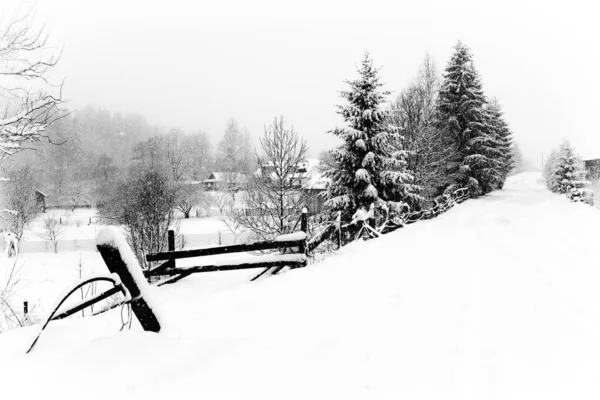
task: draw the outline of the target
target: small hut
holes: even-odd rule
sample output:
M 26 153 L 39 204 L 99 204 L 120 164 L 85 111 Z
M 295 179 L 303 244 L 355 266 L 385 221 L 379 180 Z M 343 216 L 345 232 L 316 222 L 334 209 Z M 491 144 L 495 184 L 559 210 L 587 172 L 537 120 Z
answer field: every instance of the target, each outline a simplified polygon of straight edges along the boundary
M 47 195 L 35 187 L 34 189 L 36 197 L 36 203 L 45 214 L 46 211 L 46 199 Z

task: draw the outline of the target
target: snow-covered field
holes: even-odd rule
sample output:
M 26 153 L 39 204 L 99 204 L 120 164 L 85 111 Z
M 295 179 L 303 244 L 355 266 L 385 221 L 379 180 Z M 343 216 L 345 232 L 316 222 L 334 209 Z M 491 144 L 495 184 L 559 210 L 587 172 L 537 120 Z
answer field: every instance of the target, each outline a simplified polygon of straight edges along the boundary
M 103 226 L 97 223 L 98 218 L 96 210 L 75 210 L 74 212 L 62 210 L 60 211 L 50 211 L 39 216 L 24 232 L 20 247 L 22 254 L 39 253 L 50 253 L 54 251 L 52 242 L 44 239 L 44 219 L 53 216 L 61 222 L 58 246 L 59 252 L 78 252 L 95 251 L 95 235 Z M 209 217 L 194 217 L 187 219 L 180 219 L 178 236 L 179 240 L 175 243 L 178 249 L 183 244 L 185 248 L 192 248 L 223 244 L 231 244 L 244 239 L 245 235 L 235 235 L 231 232 L 221 216 L 213 216 Z M 4 241 L 0 241 L 0 251 L 4 250 L 6 245 Z
M 166 329 L 161 334 L 143 333 L 135 323 L 132 331 L 120 332 L 121 316 L 118 309 L 94 318 L 77 318 L 51 323 L 32 354 L 22 355 L 39 328 L 29 327 L 0 334 L 0 382 L 2 398 L 57 398 L 66 399 L 97 398 L 316 399 L 598 399 L 600 395 L 600 273 L 598 253 L 600 210 L 552 194 L 536 182 L 540 174 L 526 173 L 510 178 L 504 190 L 481 199 L 467 201 L 433 220 L 420 222 L 376 240 L 348 245 L 340 254 L 315 265 L 250 284 L 238 274 L 212 273 L 213 278 L 193 277 L 170 286 L 151 289 Z

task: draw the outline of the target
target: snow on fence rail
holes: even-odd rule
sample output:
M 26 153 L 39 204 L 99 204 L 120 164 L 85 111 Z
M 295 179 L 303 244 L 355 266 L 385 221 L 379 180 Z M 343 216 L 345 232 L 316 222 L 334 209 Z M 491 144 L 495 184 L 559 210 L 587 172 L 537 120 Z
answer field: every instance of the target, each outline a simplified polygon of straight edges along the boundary
M 175 250 L 175 240 L 173 231 L 169 231 L 169 238 L 168 243 L 169 251 L 160 253 L 147 254 L 146 258 L 147 262 L 166 261 L 156 267 L 144 272 L 147 277 L 158 276 L 169 276 L 158 284 L 160 285 L 174 283 L 194 273 L 236 270 L 254 268 L 266 268 L 251 280 L 272 275 L 277 273 L 286 266 L 293 268 L 305 266 L 307 262 L 306 254 L 307 248 L 306 240 L 307 236 L 308 218 L 308 211 L 304 208 L 301 215 L 301 232 L 279 236 L 275 240 L 243 244 L 238 244 L 187 250 Z M 228 254 L 254 252 L 255 251 L 279 250 L 281 254 L 257 255 L 250 255 L 246 257 L 227 260 L 221 260 L 212 264 L 189 267 L 176 267 L 176 260 L 180 259 Z

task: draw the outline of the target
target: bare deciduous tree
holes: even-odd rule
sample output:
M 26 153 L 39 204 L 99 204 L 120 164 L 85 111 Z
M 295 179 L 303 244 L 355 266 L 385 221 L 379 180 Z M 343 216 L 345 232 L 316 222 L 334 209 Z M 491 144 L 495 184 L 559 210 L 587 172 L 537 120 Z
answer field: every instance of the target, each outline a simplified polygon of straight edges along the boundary
M 223 172 L 230 175 L 227 179 L 232 182 L 235 180 L 236 175 L 240 173 L 247 174 L 251 167 L 251 157 L 252 152 L 250 136 L 247 130 L 242 133 L 236 120 L 230 119 L 223 137 L 218 146 L 217 159 L 217 167 Z
M 170 176 L 173 182 L 179 182 L 190 174 L 192 164 L 191 149 L 185 145 L 185 141 L 183 133 L 180 128 L 175 128 L 168 133 L 165 139 L 166 143 L 165 150 L 166 161 Z
M 294 229 L 294 224 L 298 221 L 307 201 L 301 178 L 297 173 L 298 165 L 305 160 L 307 145 L 292 129 L 285 129 L 283 117 L 273 119 L 273 123 L 267 128 L 260 142 L 264 156 L 256 155 L 256 161 L 260 168 L 252 177 L 243 198 L 244 207 L 233 207 L 230 212 L 230 217 L 247 230 L 252 232 L 256 239 L 270 240 L 277 235 L 287 233 Z
M 25 326 L 31 323 L 28 317 L 18 309 L 14 303 L 15 288 L 20 284 L 20 272 L 22 267 L 16 258 L 11 264 L 7 264 L 5 268 L 1 269 L 2 274 L 0 274 L 0 333 L 13 328 Z
M 197 206 L 204 208 L 207 206 L 208 202 L 205 194 L 201 187 L 197 185 L 191 184 L 183 184 L 181 183 L 177 185 L 177 206 L 176 208 L 184 214 L 184 218 L 190 218 L 190 214 L 193 208 Z
M 43 229 L 42 233 L 38 233 L 38 236 L 44 239 L 52 242 L 55 255 L 57 252 L 58 246 L 58 242 L 60 238 L 64 232 L 65 227 L 60 224 L 60 219 L 53 215 L 46 217 L 43 221 Z
M 202 180 L 207 178 L 209 174 L 209 170 L 212 166 L 213 161 L 211 144 L 207 134 L 203 132 L 197 132 L 185 137 L 184 144 L 190 150 L 191 164 L 191 180 Z
M 3 201 L 5 206 L 9 212 L 3 213 L 4 218 L 7 220 L 9 228 L 16 236 L 19 241 L 22 237 L 24 229 L 32 222 L 41 211 L 41 207 L 37 204 L 35 188 L 35 181 L 32 172 L 28 165 L 11 169 L 7 171 L 7 176 L 9 181 L 3 184 L 4 197 Z
M 234 197 L 232 194 L 225 192 L 216 192 L 213 197 L 221 215 L 224 215 L 234 204 Z
M 12 155 L 24 149 L 24 143 L 36 141 L 47 137 L 45 129 L 50 124 L 65 115 L 61 107 L 63 103 L 60 92 L 60 86 L 54 86 L 48 80 L 48 75 L 57 64 L 61 56 L 49 53 L 48 34 L 42 29 L 35 29 L 31 27 L 31 11 L 22 16 L 14 18 L 0 29 L 0 97 L 6 105 L 3 114 L 0 114 L 0 160 L 7 155 Z
M 402 132 L 403 140 L 399 146 L 408 151 L 407 169 L 413 174 L 416 185 L 421 187 L 425 197 L 434 197 L 440 184 L 439 179 L 443 175 L 441 169 L 451 150 L 443 145 L 441 138 L 442 133 L 435 125 L 435 106 L 440 84 L 440 79 L 434 62 L 427 54 L 417 77 L 407 88 L 403 90 L 392 104 L 392 111 L 390 115 L 390 123 L 400 127 Z

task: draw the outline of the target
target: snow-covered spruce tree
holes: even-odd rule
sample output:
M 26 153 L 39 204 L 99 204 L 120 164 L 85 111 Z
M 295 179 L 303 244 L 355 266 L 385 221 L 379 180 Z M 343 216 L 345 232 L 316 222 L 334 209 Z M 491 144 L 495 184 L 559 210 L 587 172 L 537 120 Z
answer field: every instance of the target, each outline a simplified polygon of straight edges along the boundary
M 496 144 L 496 148 L 500 153 L 496 159 L 497 163 L 497 169 L 498 175 L 494 174 L 498 179 L 493 189 L 501 189 L 503 186 L 507 177 L 513 168 L 514 162 L 512 148 L 513 141 L 511 132 L 504 118 L 499 102 L 495 98 L 488 101 L 486 111 L 487 124 L 488 128 L 487 132 L 494 140 Z
M 585 196 L 589 191 L 590 182 L 585 180 L 585 170 L 583 170 L 581 159 L 576 155 L 575 150 L 571 144 L 566 140 L 561 144 L 554 170 L 555 191 L 559 193 L 566 194 L 572 201 L 583 201 Z
M 445 70 L 443 82 L 440 91 L 437 104 L 437 117 L 438 127 L 443 133 L 448 147 L 454 147 L 454 154 L 448 159 L 446 169 L 447 183 L 440 189 L 452 190 L 457 187 L 468 187 L 473 195 L 481 195 L 489 192 L 498 186 L 502 179 L 501 171 L 503 154 L 500 150 L 500 144 L 492 130 L 488 124 L 489 120 L 485 110 L 486 101 L 478 73 L 474 67 L 471 54 L 468 48 L 458 41 L 453 55 Z
M 346 105 L 338 106 L 338 112 L 345 120 L 347 127 L 334 129 L 330 132 L 343 140 L 343 144 L 330 152 L 339 168 L 329 169 L 326 173 L 331 180 L 327 196 L 327 204 L 335 210 L 363 208 L 368 209 L 371 203 L 388 202 L 389 206 L 396 207 L 401 203 L 413 204 L 420 202 L 419 189 L 413 182 L 413 177 L 406 169 L 407 152 L 402 149 L 402 138 L 397 127 L 390 125 L 387 118 L 389 111 L 383 108 L 384 100 L 389 93 L 380 91 L 381 84 L 377 69 L 373 67 L 372 62 L 367 52 L 358 70 L 359 75 L 358 79 L 345 82 L 350 86 L 350 90 L 341 92 L 341 97 L 347 101 Z

